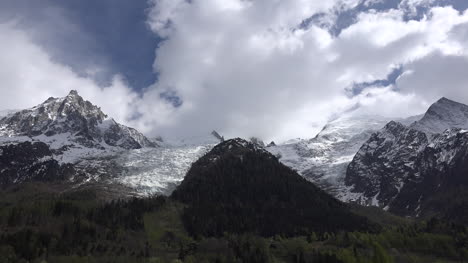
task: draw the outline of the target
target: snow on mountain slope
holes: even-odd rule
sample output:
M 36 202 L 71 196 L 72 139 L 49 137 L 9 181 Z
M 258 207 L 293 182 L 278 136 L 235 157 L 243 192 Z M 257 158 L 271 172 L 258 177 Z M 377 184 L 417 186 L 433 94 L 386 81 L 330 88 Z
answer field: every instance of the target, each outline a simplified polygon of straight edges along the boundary
M 117 157 L 116 162 L 123 166 L 123 170 L 112 180 L 135 190 L 139 195 L 164 194 L 170 194 L 175 187 L 182 181 L 191 164 L 215 146 L 220 141 L 212 140 L 212 143 L 195 145 L 194 144 L 184 145 L 168 146 L 156 148 L 147 148 L 131 150 L 124 153 Z
M 186 138 L 160 138 L 158 143 L 162 147 L 151 148 L 133 149 L 128 151 L 124 151 L 112 158 L 112 163 L 116 164 L 120 167 L 108 182 L 111 183 L 117 183 L 129 188 L 134 189 L 135 195 L 144 196 L 158 194 L 169 195 L 184 178 L 187 172 L 193 163 L 219 143 L 225 139 L 215 131 L 203 135 L 193 136 Z
M 24 141 L 39 141 L 48 144 L 53 151 L 55 158 L 62 163 L 75 163 L 81 158 L 97 155 L 119 152 L 125 149 L 136 149 L 144 147 L 155 147 L 156 145 L 135 129 L 119 124 L 102 112 L 100 108 L 85 100 L 75 91 L 71 91 L 65 98 L 49 98 L 43 103 L 31 108 L 12 113 L 0 119 L 0 143 L 5 144 Z
M 468 126 L 468 106 L 443 98 L 431 105 L 421 120 L 415 122 L 408 126 L 392 121 L 379 131 L 375 133 L 365 142 L 348 167 L 345 182 L 351 189 L 353 196 L 349 201 L 355 201 L 362 204 L 379 206 L 392 210 L 397 210 L 402 214 L 410 214 L 409 210 L 415 210 L 419 202 L 425 199 L 421 196 L 413 197 L 416 190 L 423 192 L 419 186 L 421 182 L 432 186 L 433 181 L 451 181 L 443 177 L 453 172 L 440 173 L 428 181 L 426 177 L 431 177 L 438 171 L 448 171 L 457 170 L 465 161 L 467 140 L 466 131 L 462 129 Z M 457 160 L 454 164 L 453 160 Z
M 424 132 L 418 131 L 407 127 L 400 123 L 392 121 L 387 124 L 383 129 L 373 134 L 366 143 L 364 143 L 349 165 L 347 171 L 345 181 L 347 186 L 352 186 L 352 192 L 359 193 L 358 198 L 350 201 L 356 201 L 364 205 L 385 206 L 398 194 L 408 177 L 417 172 L 417 168 L 415 164 L 419 151 L 423 149 L 428 143 L 428 139 Z
M 192 163 L 224 138 L 215 131 L 199 136 L 193 136 L 189 138 L 163 140 L 159 138 L 152 141 L 136 130 L 118 123 L 106 115 L 96 106 L 80 97 L 76 91 L 72 91 L 64 98 L 49 98 L 43 103 L 32 108 L 8 114 L 0 119 L 0 145 L 12 149 L 22 149 L 30 145 L 42 145 L 47 151 L 49 160 L 34 159 L 35 162 L 45 161 L 32 167 L 36 178 L 25 176 L 14 178 L 14 173 L 0 174 L 0 180 L 3 175 L 6 182 L 20 182 L 42 178 L 54 179 L 49 174 L 54 174 L 62 167 L 70 167 L 70 172 L 64 177 L 56 178 L 69 181 L 73 187 L 86 184 L 113 187 L 123 184 L 123 189 L 133 191 L 133 195 L 165 194 L 170 192 L 183 178 Z M 17 168 L 4 162 L 0 168 L 6 171 L 13 171 Z M 28 154 L 21 151 L 16 151 L 19 159 Z M 39 169 L 55 165 L 52 169 Z
M 23 182 L 25 177 L 28 181 L 46 177 L 51 181 L 53 176 L 46 175 L 52 173 L 46 169 L 38 169 L 47 166 L 51 162 L 57 162 L 60 167 L 66 164 L 73 165 L 66 179 L 75 184 L 80 184 L 104 180 L 119 171 L 119 167 L 112 159 L 129 150 L 147 147 L 157 147 L 156 143 L 151 141 L 135 129 L 121 125 L 103 113 L 100 108 L 85 100 L 77 92 L 72 90 L 68 95 L 62 98 L 49 98 L 43 103 L 32 108 L 9 113 L 0 119 L 0 146 L 22 149 L 20 145 L 43 145 L 50 153 L 48 157 L 52 160 L 43 160 L 39 158 L 36 162 L 44 161 L 33 167 L 35 176 L 30 177 L 24 176 L 16 178 L 2 174 L 1 176 L 10 178 L 8 182 Z M 16 158 L 20 159 L 29 154 L 24 151 L 16 151 Z M 2 169 L 8 171 L 16 167 L 4 163 Z M 57 180 L 64 179 L 58 175 Z M 53 171 L 58 171 L 55 167 Z
M 325 190 L 342 200 L 346 200 L 357 197 L 349 191 L 349 187 L 345 186 L 344 179 L 347 167 L 364 142 L 376 131 L 381 128 L 392 119 L 379 116 L 365 115 L 360 115 L 356 116 L 347 114 L 341 117 L 328 123 L 316 137 L 308 140 L 298 140 L 275 146 L 266 147 L 268 150 L 280 158 L 280 161 L 299 172 L 303 176 L 315 183 Z M 414 117 L 410 120 L 404 121 L 411 122 L 418 118 Z
M 424 132 L 427 134 L 436 134 L 441 133 L 450 128 L 457 128 L 468 129 L 468 106 L 445 98 L 441 98 L 441 99 L 434 103 L 430 107 L 422 118 L 422 119 L 414 123 L 409 126 L 410 128 Z

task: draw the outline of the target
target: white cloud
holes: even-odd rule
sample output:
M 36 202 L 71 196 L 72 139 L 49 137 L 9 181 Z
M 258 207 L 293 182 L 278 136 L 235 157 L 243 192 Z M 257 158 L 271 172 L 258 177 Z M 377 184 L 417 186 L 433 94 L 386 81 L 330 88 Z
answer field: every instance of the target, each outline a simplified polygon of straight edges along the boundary
M 322 101 L 331 98 L 334 93 L 342 93 L 341 85 L 337 85 L 333 74 L 327 75 L 326 65 L 329 58 L 320 54 L 330 44 L 331 38 L 324 30 L 314 27 L 309 30 L 291 30 L 290 27 L 298 25 L 301 21 L 322 8 L 310 4 L 300 8 L 301 1 L 253 2 L 238 2 L 243 4 L 243 8 L 226 8 L 218 5 L 216 1 L 194 1 L 178 9 L 170 19 L 172 26 L 168 40 L 158 48 L 155 69 L 161 73 L 157 85 L 159 89 L 175 89 L 185 102 L 176 114 L 181 129 L 170 127 L 180 132 L 190 132 L 200 133 L 216 128 L 232 136 L 247 136 L 252 134 L 270 137 L 271 133 L 295 121 L 294 112 L 299 110 L 306 104 Z M 313 127 L 300 132 L 312 135 L 318 127 Z M 318 85 L 329 88 L 316 89 Z M 310 113 L 310 120 L 317 119 Z M 169 32 L 165 27 L 163 34 Z M 303 10 L 311 10 L 309 14 Z
M 32 107 L 42 102 L 49 97 L 63 97 L 72 89 L 77 90 L 85 98 L 102 107 L 103 111 L 121 122 L 126 122 L 134 112 L 133 107 L 137 95 L 128 88 L 120 76 L 115 76 L 110 86 L 102 88 L 91 80 L 77 75 L 68 67 L 54 62 L 44 50 L 32 42 L 25 32 L 16 28 L 14 22 L 0 24 L 0 62 L 0 77 L 1 81 L 0 94 L 0 109 L 20 109 Z
M 445 56 L 459 54 L 464 46 L 453 40 L 450 34 L 453 28 L 466 23 L 468 16 L 448 7 L 435 7 L 421 20 L 405 21 L 406 10 L 419 5 L 430 6 L 428 1 L 408 1 L 401 10 L 371 11 L 360 14 L 356 22 L 336 37 L 313 25 L 307 29 L 298 29 L 297 25 L 314 14 L 324 12 L 332 13 L 339 8 L 345 9 L 356 5 L 357 1 L 252 1 L 230 0 L 227 6 L 216 0 L 184 1 L 153 0 L 154 8 L 149 17 L 149 22 L 155 32 L 168 38 L 158 48 L 154 69 L 160 73 L 159 81 L 151 90 L 173 90 L 183 99 L 184 104 L 173 112 L 171 125 L 158 127 L 161 131 L 170 130 L 175 133 L 202 132 L 215 128 L 231 136 L 258 136 L 266 138 L 283 139 L 294 137 L 312 137 L 330 117 L 355 105 L 360 105 L 363 111 L 373 112 L 388 116 L 402 116 L 420 113 L 431 102 L 418 90 L 375 87 L 367 89 L 361 96 L 349 97 L 344 90 L 357 82 L 368 82 L 384 78 L 396 66 L 411 65 L 437 51 Z
M 465 87 L 467 80 L 465 75 L 467 52 L 468 12 L 460 13 L 450 7 L 434 7 L 420 20 L 408 21 L 404 19 L 408 8 L 419 4 L 427 6 L 427 2 L 408 1 L 408 6 L 395 10 L 379 11 L 371 10 L 358 15 L 356 23 L 343 30 L 339 36 L 332 36 L 326 29 L 313 25 L 306 28 L 298 27 L 304 20 L 318 13 L 328 13 L 332 22 L 337 11 L 354 7 L 360 1 L 252 0 L 151 0 L 152 6 L 148 14 L 148 24 L 153 31 L 167 39 L 156 48 L 154 68 L 159 74 L 158 82 L 150 87 L 140 96 L 127 86 L 121 76 L 116 76 L 109 87 L 100 87 L 90 79 L 78 75 L 66 66 L 54 62 L 43 49 L 31 42 L 27 34 L 11 24 L 0 24 L 0 40 L 2 44 L 0 56 L 0 77 L 2 81 L 1 108 L 24 108 L 39 103 L 49 96 L 62 96 L 72 89 L 77 89 L 86 98 L 101 106 L 106 113 L 151 135 L 180 136 L 207 134 L 214 128 L 227 136 L 257 136 L 265 139 L 283 140 L 296 137 L 313 137 L 329 119 L 343 112 L 355 110 L 357 114 L 378 114 L 391 117 L 407 116 L 420 113 L 432 102 L 442 95 L 467 102 Z M 398 65 L 406 72 L 398 81 L 396 87 L 368 87 L 359 94 L 351 96 L 346 91 L 356 83 L 383 79 Z M 164 91 L 179 95 L 183 102 L 182 107 L 174 107 L 160 97 Z M 91 67 L 82 72 L 95 72 Z
M 418 94 L 427 101 L 434 101 L 443 96 L 453 100 L 468 104 L 468 76 L 467 72 L 468 66 L 468 56 L 447 56 L 440 53 L 435 53 L 422 59 L 407 65 L 406 69 L 412 73 L 403 75 L 397 82 L 397 87 L 403 92 L 409 92 Z

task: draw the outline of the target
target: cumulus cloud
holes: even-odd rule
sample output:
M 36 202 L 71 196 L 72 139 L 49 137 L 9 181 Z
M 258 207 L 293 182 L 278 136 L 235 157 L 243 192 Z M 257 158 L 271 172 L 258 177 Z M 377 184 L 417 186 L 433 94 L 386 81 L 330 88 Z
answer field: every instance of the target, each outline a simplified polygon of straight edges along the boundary
M 128 122 L 134 111 L 133 106 L 138 96 L 125 83 L 121 76 L 116 75 L 109 86 L 101 88 L 92 80 L 78 75 L 68 67 L 57 63 L 52 60 L 46 51 L 31 41 L 30 37 L 23 31 L 17 28 L 14 22 L 0 23 L 0 41 L 1 45 L 0 58 L 0 69 L 1 89 L 0 104 L 2 109 L 20 109 L 32 107 L 42 102 L 49 97 L 63 97 L 71 90 L 78 90 L 81 95 L 102 107 L 103 111 L 119 121 Z
M 331 38 L 328 32 L 315 26 L 308 30 L 295 29 L 306 17 L 330 7 L 328 1 L 296 1 L 229 1 L 194 1 L 189 4 L 183 0 L 175 8 L 173 4 L 168 5 L 173 11 L 158 11 L 165 6 L 167 1 L 157 1 L 157 13 L 172 14 L 165 22 L 157 21 L 153 27 L 157 33 L 167 34 L 168 39 L 158 48 L 155 69 L 161 74 L 156 88 L 175 90 L 185 103 L 177 110 L 177 117 L 184 126 L 181 132 L 188 130 L 199 133 L 215 128 L 231 136 L 265 135 L 298 121 L 296 112 L 313 103 L 317 104 L 333 98 L 335 92 L 342 92 L 342 85 L 337 83 L 338 74 L 327 69 L 333 54 L 328 57 L 323 55 L 330 44 Z M 320 112 L 309 111 L 308 118 L 301 122 L 309 123 L 323 116 Z M 302 130 L 303 136 L 310 131 Z M 320 128 L 314 124 L 313 130 Z
M 411 92 L 419 95 L 427 101 L 434 101 L 443 96 L 464 103 L 468 103 L 468 77 L 467 73 L 468 65 L 468 57 L 452 55 L 446 56 L 440 53 L 435 53 L 407 65 L 406 67 L 408 74 L 404 74 L 397 82 L 397 87 L 403 92 Z
M 411 75 L 401 77 L 398 87 L 369 87 L 357 96 L 350 96 L 345 91 L 355 83 L 372 81 L 385 78 L 394 68 L 400 66 L 405 70 L 419 71 L 418 65 L 435 52 L 448 56 L 458 56 L 464 46 L 451 37 L 451 30 L 464 25 L 468 16 L 448 6 L 431 8 L 420 20 L 407 20 L 408 12 L 419 6 L 429 7 L 434 1 L 405 1 L 398 8 L 383 11 L 369 10 L 361 13 L 354 24 L 345 29 L 337 36 L 331 35 L 326 29 L 313 24 L 305 28 L 299 26 L 301 22 L 315 14 L 329 13 L 332 17 L 338 7 L 342 9 L 352 8 L 360 1 L 243 1 L 239 0 L 219 1 L 214 0 L 196 1 L 185 1 L 153 0 L 153 8 L 149 15 L 149 23 L 154 32 L 165 37 L 166 41 L 158 47 L 154 67 L 161 77 L 148 94 L 160 90 L 171 90 L 183 99 L 183 105 L 172 113 L 173 120 L 169 126 L 160 126 L 160 130 L 169 129 L 178 132 L 200 132 L 215 128 L 231 136 L 257 136 L 268 138 L 312 137 L 330 117 L 360 105 L 362 111 L 397 117 L 421 113 L 432 101 L 433 97 L 423 96 L 424 88 L 414 89 L 403 88 L 403 80 Z M 441 88 L 434 88 L 440 91 L 437 96 L 445 94 Z M 459 87 L 453 89 L 462 92 Z
M 153 67 L 158 74 L 158 81 L 137 95 L 119 74 L 104 88 L 90 79 L 51 59 L 47 51 L 33 43 L 27 34 L 10 23 L 0 24 L 0 39 L 2 46 L 0 57 L 0 76 L 3 81 L 1 108 L 23 108 L 37 104 L 49 96 L 62 96 L 71 89 L 77 89 L 83 96 L 99 105 L 110 115 L 151 135 L 175 136 L 179 137 L 207 134 L 214 129 L 227 136 L 257 136 L 267 140 L 285 140 L 298 137 L 312 138 L 327 121 L 343 113 L 376 114 L 388 117 L 403 117 L 422 113 L 429 105 L 443 95 L 467 103 L 466 87 L 468 80 L 463 70 L 467 68 L 468 12 L 460 12 L 449 6 L 436 6 L 437 1 L 417 0 L 402 1 L 395 9 L 375 10 L 360 10 L 355 20 L 337 33 L 330 32 L 330 26 L 315 23 L 310 18 L 319 15 L 330 24 L 335 23 L 339 12 L 353 11 L 358 6 L 367 6 L 380 1 L 340 0 L 329 1 L 285 0 L 150 0 L 151 7 L 148 11 L 148 26 L 152 31 L 165 39 L 155 49 L 156 57 Z M 394 84 L 379 86 L 396 67 L 403 73 Z M 358 83 L 376 83 L 353 93 L 348 92 Z M 412 12 L 420 12 L 420 6 L 425 10 L 422 16 L 412 19 Z M 92 67 L 82 72 L 95 72 Z

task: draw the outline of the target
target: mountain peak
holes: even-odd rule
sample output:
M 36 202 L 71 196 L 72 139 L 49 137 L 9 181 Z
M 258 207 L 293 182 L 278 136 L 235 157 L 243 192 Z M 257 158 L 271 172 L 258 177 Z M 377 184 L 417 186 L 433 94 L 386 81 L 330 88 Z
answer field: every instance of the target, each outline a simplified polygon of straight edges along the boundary
M 232 138 L 234 139 L 229 139 L 222 142 L 216 146 L 215 147 L 215 148 L 232 151 L 237 149 L 253 151 L 259 150 L 263 150 L 263 148 L 252 142 L 239 138 Z
M 239 138 L 232 138 L 234 139 L 229 139 L 222 142 L 215 146 L 211 151 L 207 159 L 212 163 L 225 156 L 236 156 L 242 159 L 244 155 L 255 154 L 264 154 L 270 158 L 275 158 L 271 153 L 267 151 L 262 147 L 249 141 Z
M 460 110 L 460 109 L 464 110 L 468 109 L 468 106 L 466 105 L 447 98 L 446 97 L 442 97 L 434 103 L 429 107 L 428 112 L 429 112 L 432 110 L 438 111 L 443 110 Z
M 442 97 L 435 103 L 440 102 L 451 101 L 453 101 L 445 97 Z
M 431 105 L 425 114 L 422 119 L 412 124 L 410 128 L 425 132 L 427 134 L 436 134 L 441 133 L 446 130 L 452 128 L 468 128 L 468 106 L 464 104 L 451 100 L 445 97 L 443 97 Z
M 399 134 L 398 133 L 406 128 L 402 123 L 395 121 L 392 120 L 384 126 L 384 129 L 391 132 L 395 134 Z
M 442 97 L 433 104 L 436 104 L 441 103 L 445 104 L 449 103 L 450 104 L 461 104 L 457 102 L 447 98 L 448 97 Z
M 78 92 L 76 91 L 78 90 L 71 90 L 67 96 L 67 97 L 70 96 L 79 96 Z
M 71 90 L 66 97 L 56 98 L 50 97 L 44 102 L 32 108 L 23 110 L 1 120 L 0 125 L 3 125 L 8 133 L 15 136 L 25 136 L 34 137 L 42 135 L 46 137 L 62 136 L 69 136 L 71 141 L 87 147 L 96 148 L 100 148 L 110 146 L 117 146 L 123 148 L 132 149 L 155 145 L 144 136 L 144 135 L 133 129 L 117 123 L 102 112 L 99 107 L 84 99 L 80 96 L 76 90 Z
M 280 163 L 277 158 L 248 141 L 239 138 L 235 138 L 220 143 L 209 152 L 192 164 L 183 181 L 172 194 L 173 198 L 184 203 L 190 208 L 184 211 L 184 223 L 192 235 L 219 236 L 225 233 L 236 233 L 255 232 L 264 236 L 301 234 L 305 234 L 305 229 L 316 231 L 323 229 L 330 231 L 337 231 L 349 229 L 366 229 L 369 225 L 365 220 L 352 214 L 347 207 L 318 188 L 303 178 L 294 171 Z

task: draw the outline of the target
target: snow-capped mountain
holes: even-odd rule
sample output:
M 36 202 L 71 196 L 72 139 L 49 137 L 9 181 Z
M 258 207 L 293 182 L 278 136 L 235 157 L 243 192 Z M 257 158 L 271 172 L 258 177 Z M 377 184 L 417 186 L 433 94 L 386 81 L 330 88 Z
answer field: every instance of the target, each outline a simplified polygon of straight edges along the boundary
M 353 186 L 352 192 L 358 193 L 362 193 L 362 196 L 358 195 L 360 203 L 370 205 L 388 204 L 399 192 L 409 175 L 414 174 L 417 168 L 414 164 L 419 152 L 429 143 L 425 133 L 409 128 L 398 122 L 392 121 L 381 130 L 373 134 L 366 143 L 364 143 L 351 162 L 348 167 L 345 181 L 347 186 Z
M 362 204 L 375 205 L 406 215 L 418 215 L 427 213 L 430 208 L 429 201 L 431 197 L 441 193 L 445 186 L 463 182 L 467 187 L 466 172 L 465 167 L 468 161 L 468 142 L 467 131 L 463 129 L 468 126 L 468 106 L 443 98 L 432 105 L 422 119 L 407 126 L 396 122 L 390 122 L 381 130 L 375 133 L 365 142 L 348 167 L 345 181 L 355 194 L 354 200 Z
M 75 91 L 71 91 L 65 98 L 49 98 L 43 103 L 32 108 L 19 111 L 0 119 L 0 140 L 3 144 L 15 141 L 40 141 L 49 145 L 53 151 L 56 159 L 63 163 L 74 163 L 85 157 L 126 149 L 137 149 L 145 147 L 157 147 L 156 143 L 151 141 L 135 129 L 120 124 L 102 112 L 100 108 L 85 100 Z
M 102 112 L 100 108 L 85 100 L 75 91 L 71 91 L 65 98 L 49 98 L 43 103 L 33 108 L 19 111 L 8 111 L 0 120 L 0 186 L 37 180 L 46 181 L 60 181 L 68 187 L 99 185 L 107 189 L 113 188 L 126 191 L 121 195 L 169 194 L 182 180 L 191 164 L 225 138 L 215 131 L 203 135 L 180 139 L 158 139 L 150 140 L 136 130 L 118 123 Z
M 0 120 L 1 135 L 10 137 L 23 136 L 31 137 L 44 136 L 49 137 L 67 134 L 70 141 L 88 147 L 101 148 L 107 146 L 113 146 L 128 149 L 133 149 L 145 147 L 153 147 L 157 145 L 149 140 L 135 129 L 127 127 L 116 122 L 103 113 L 100 108 L 83 99 L 76 91 L 72 90 L 66 97 L 60 98 L 49 98 L 45 102 L 30 109 L 23 110 L 7 116 Z
M 280 158 L 281 162 L 297 171 L 303 176 L 340 199 L 345 200 L 348 192 L 344 183 L 344 179 L 347 167 L 364 142 L 369 139 L 372 133 L 382 128 L 390 119 L 379 116 L 363 115 L 352 115 L 348 114 L 343 116 L 328 123 L 316 137 L 306 140 L 293 140 L 288 143 L 267 147 L 268 150 Z
M 468 106 L 443 98 L 432 105 L 424 115 L 395 121 L 379 116 L 347 114 L 330 122 L 312 139 L 297 139 L 278 145 L 271 143 L 267 145 L 258 138 L 251 138 L 249 142 L 239 139 L 222 144 L 226 147 L 254 147 L 254 151 L 267 151 L 279 158 L 281 162 L 297 171 L 304 177 L 341 200 L 379 206 L 404 215 L 418 215 L 437 209 L 427 189 L 437 194 L 453 187 L 453 181 L 463 182 L 468 160 Z M 106 115 L 96 106 L 80 97 L 76 91 L 71 91 L 65 98 L 50 98 L 36 107 L 19 111 L 10 111 L 0 119 L 0 186 L 35 180 L 47 181 L 58 180 L 66 181 L 69 186 L 92 184 L 106 185 L 110 187 L 120 186 L 133 195 L 168 194 L 182 181 L 192 164 L 225 138 L 215 131 L 203 135 L 180 139 L 166 139 L 150 140 L 136 130 L 118 123 Z
M 468 222 L 468 179 L 468 131 L 463 129 L 453 128 L 447 130 L 440 134 L 436 135 L 430 143 L 419 153 L 415 163 L 417 169 L 416 173 L 410 175 L 400 192 L 388 206 L 390 211 L 398 214 L 410 216 L 423 216 L 442 215 L 450 218 L 455 221 L 464 222 Z
M 453 127 L 468 129 L 468 106 L 445 98 L 442 98 L 436 102 L 437 103 L 432 104 L 420 121 L 417 121 L 410 125 L 410 128 L 424 132 L 428 134 L 428 135 L 441 133 L 450 128 L 455 128 Z
M 97 178 L 103 174 L 100 170 L 105 170 L 107 175 L 115 173 L 115 162 L 111 160 L 120 154 L 132 149 L 151 148 L 157 147 L 156 143 L 151 141 L 135 129 L 120 124 L 102 112 L 100 108 L 85 100 L 75 91 L 71 91 L 68 95 L 62 98 L 49 98 L 43 103 L 32 108 L 10 113 L 0 119 L 0 145 L 6 147 L 17 154 L 16 158 L 20 160 L 25 156 L 29 156 L 27 152 L 22 150 L 15 151 L 11 149 L 25 149 L 28 145 L 41 146 L 41 153 L 47 152 L 47 160 L 42 156 L 31 162 L 36 163 L 57 162 L 59 166 L 66 164 L 72 164 L 76 173 L 69 178 L 78 182 L 87 181 L 91 178 Z M 6 174 L 14 165 L 3 163 L 0 169 L 0 178 L 12 177 Z M 37 170 L 29 174 L 36 174 L 36 178 L 42 178 L 48 169 L 40 169 L 36 166 Z M 27 180 L 18 173 L 18 177 L 9 181 L 20 182 Z

